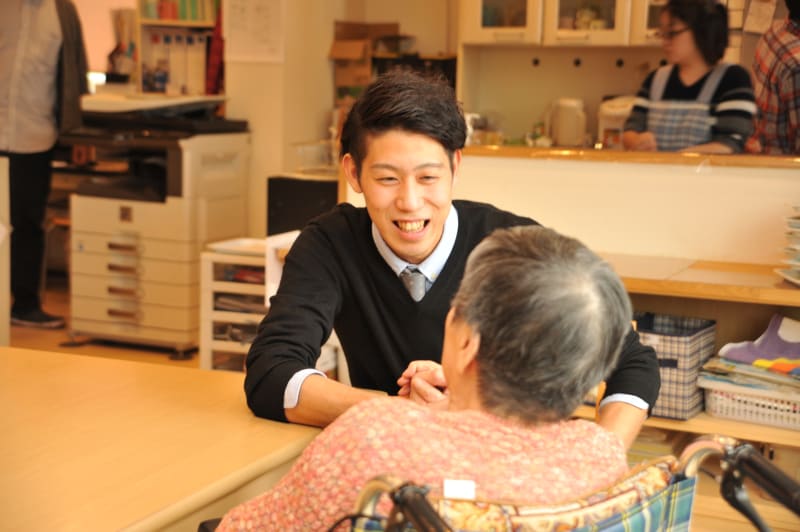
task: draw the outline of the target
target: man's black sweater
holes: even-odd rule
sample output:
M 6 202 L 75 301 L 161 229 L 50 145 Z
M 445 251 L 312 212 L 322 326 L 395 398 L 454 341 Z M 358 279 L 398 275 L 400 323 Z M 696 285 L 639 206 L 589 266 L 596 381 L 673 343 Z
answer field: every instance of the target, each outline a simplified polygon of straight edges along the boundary
M 371 234 L 371 221 L 365 209 L 342 204 L 311 222 L 305 227 L 287 255 L 279 288 L 247 356 L 245 389 L 249 406 L 257 416 L 286 421 L 283 403 L 285 387 L 291 377 L 300 370 L 314 367 L 322 346 L 335 328 L 347 359 L 351 383 L 356 387 L 381 390 L 393 395 L 398 391 L 396 380 L 411 361 L 421 359 L 440 360 L 445 318 L 462 277 L 468 255 L 483 238 L 497 228 L 535 224 L 534 220 L 514 215 L 486 204 L 455 200 L 453 204 L 459 216 L 458 232 L 453 249 L 442 271 L 422 300 L 416 303 L 409 295 L 402 282 L 379 254 Z M 617 369 L 608 381 L 607 393 L 626 393 L 640 397 L 652 406 L 657 398 L 660 380 L 655 351 L 639 343 L 637 334 L 632 331 L 626 339 Z

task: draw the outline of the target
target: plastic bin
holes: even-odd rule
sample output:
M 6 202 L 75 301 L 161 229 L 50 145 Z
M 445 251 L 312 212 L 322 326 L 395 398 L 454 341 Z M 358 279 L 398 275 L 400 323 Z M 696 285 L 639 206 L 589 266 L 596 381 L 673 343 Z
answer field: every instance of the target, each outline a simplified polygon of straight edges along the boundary
M 706 411 L 713 416 L 778 427 L 796 430 L 800 430 L 800 394 L 774 390 L 762 389 L 729 383 L 702 376 L 698 379 L 698 385 L 705 391 Z

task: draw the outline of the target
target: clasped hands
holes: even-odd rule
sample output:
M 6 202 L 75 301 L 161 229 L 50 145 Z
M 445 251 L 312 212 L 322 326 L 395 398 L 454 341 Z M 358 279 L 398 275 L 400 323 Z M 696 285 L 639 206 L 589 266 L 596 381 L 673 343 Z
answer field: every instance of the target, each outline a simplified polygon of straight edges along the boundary
M 397 380 L 399 387 L 398 396 L 409 398 L 417 403 L 424 404 L 436 409 L 443 410 L 448 407 L 449 399 L 446 380 L 441 365 L 431 360 L 418 360 L 410 363 Z

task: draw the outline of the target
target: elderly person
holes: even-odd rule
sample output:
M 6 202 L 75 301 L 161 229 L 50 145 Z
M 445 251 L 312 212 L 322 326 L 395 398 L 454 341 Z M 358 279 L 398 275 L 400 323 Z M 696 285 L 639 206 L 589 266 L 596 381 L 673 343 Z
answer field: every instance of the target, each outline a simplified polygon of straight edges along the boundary
M 610 484 L 627 471 L 625 448 L 619 437 L 590 421 L 569 418 L 586 393 L 613 369 L 630 326 L 631 306 L 623 285 L 609 265 L 577 241 L 536 225 L 496 230 L 473 250 L 466 264 L 465 273 L 446 318 L 441 368 L 449 385 L 445 410 L 431 408 L 400 397 L 380 398 L 358 403 L 334 421 L 313 441 L 279 484 L 268 492 L 230 511 L 223 519 L 220 530 L 264 529 L 273 530 L 325 530 L 352 510 L 361 486 L 376 474 L 388 474 L 431 486 L 433 495 L 440 494 L 444 479 L 474 480 L 477 499 L 514 500 L 534 504 L 549 504 L 568 500 Z

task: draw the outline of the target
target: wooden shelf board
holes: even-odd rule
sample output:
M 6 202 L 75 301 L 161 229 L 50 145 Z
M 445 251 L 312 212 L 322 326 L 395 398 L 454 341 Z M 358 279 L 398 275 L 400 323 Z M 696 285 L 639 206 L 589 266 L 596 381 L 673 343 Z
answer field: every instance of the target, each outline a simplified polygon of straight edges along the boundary
M 261 314 L 229 311 L 217 310 L 213 310 L 211 314 L 212 320 L 216 322 L 222 322 L 242 324 L 249 324 L 258 325 L 265 316 Z
M 732 436 L 737 439 L 795 447 L 800 446 L 800 431 L 756 424 L 748 422 L 715 417 L 703 412 L 686 421 L 655 417 L 648 418 L 645 422 L 645 426 L 661 428 L 669 430 L 699 434 L 716 434 Z M 583 405 L 575 412 L 576 416 L 587 419 L 594 419 L 594 407 Z
M 215 27 L 215 21 L 211 20 L 192 20 L 170 19 L 150 19 L 142 18 L 140 21 L 142 26 L 178 27 L 199 28 L 209 29 Z
M 258 295 L 263 297 L 265 288 L 263 284 L 223 281 L 214 281 L 212 285 L 213 292 L 220 292 L 251 295 Z
M 243 354 L 247 354 L 250 347 L 250 343 L 242 343 L 233 341 L 213 340 L 211 346 L 213 351 L 220 351 L 230 353 Z
M 800 289 L 779 277 L 774 271 L 775 265 L 718 262 L 666 257 L 654 257 L 619 254 L 601 253 L 622 278 L 629 293 L 689 298 L 785 306 L 800 307 Z

